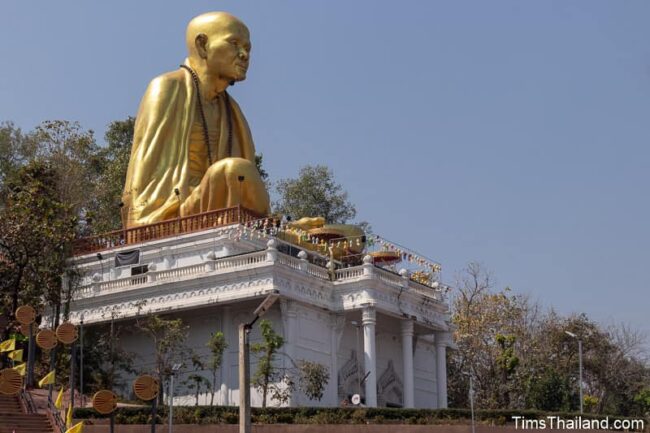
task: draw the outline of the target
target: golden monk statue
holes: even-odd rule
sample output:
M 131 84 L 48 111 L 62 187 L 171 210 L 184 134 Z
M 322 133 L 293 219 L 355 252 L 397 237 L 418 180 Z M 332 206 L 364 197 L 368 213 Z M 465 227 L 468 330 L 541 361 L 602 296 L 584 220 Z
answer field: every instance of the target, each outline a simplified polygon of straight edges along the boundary
M 269 196 L 255 164 L 255 150 L 249 127 L 238 105 L 225 89 L 229 86 L 246 78 L 251 47 L 248 29 L 238 18 L 223 12 L 210 12 L 192 19 L 187 28 L 186 41 L 189 54 L 185 62 L 178 70 L 161 75 L 150 83 L 140 105 L 135 126 L 134 138 L 123 196 L 126 227 L 131 227 L 238 205 L 248 208 L 261 215 L 269 214 Z

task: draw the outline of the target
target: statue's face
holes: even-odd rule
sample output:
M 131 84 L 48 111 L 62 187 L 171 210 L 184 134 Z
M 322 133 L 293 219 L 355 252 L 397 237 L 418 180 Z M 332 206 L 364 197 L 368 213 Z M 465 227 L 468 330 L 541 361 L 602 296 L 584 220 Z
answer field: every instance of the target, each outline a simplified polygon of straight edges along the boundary
M 249 64 L 251 46 L 249 32 L 248 30 L 241 22 L 232 20 L 221 26 L 208 35 L 206 47 L 206 62 L 208 67 L 208 71 L 227 81 L 241 81 L 246 78 L 246 74 Z

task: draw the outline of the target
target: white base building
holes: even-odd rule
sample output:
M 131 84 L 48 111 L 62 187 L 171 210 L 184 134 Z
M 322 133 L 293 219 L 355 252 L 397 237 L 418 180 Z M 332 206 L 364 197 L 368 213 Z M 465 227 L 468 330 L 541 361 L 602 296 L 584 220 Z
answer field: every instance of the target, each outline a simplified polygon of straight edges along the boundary
M 446 350 L 451 343 L 448 304 L 442 291 L 413 281 L 403 271 L 402 276 L 373 265 L 367 256 L 362 265 L 332 271 L 309 262 L 307 254 L 299 254 L 303 259 L 281 252 L 288 250 L 277 240 L 263 236 L 242 236 L 243 225 L 234 224 L 227 226 L 119 247 L 75 257 L 75 262 L 83 278 L 72 304 L 71 321 L 78 324 L 83 316 L 84 326 L 108 322 L 113 317 L 128 326 L 138 314 L 157 313 L 181 318 L 190 328 L 187 344 L 208 361 L 209 352 L 205 344 L 214 331 L 223 331 L 229 344 L 219 374 L 220 388 L 215 396 L 215 404 L 238 405 L 238 325 L 253 320 L 252 312 L 267 294 L 277 291 L 281 296 L 264 318 L 272 321 L 274 329 L 286 339 L 279 362 L 290 366 L 289 358 L 315 361 L 328 367 L 330 379 L 322 399 L 314 402 L 296 390 L 288 404 L 292 406 L 338 406 L 351 395 L 360 394 L 366 406 L 432 408 L 447 407 Z M 124 349 L 137 353 L 135 368 L 143 373 L 153 370 L 153 343 L 133 325 L 119 337 Z M 175 404 L 194 404 L 194 393 L 181 385 L 175 387 Z M 116 256 L 123 258 L 130 253 L 132 265 L 116 266 Z M 261 395 L 252 389 L 252 405 L 261 407 Z M 256 324 L 251 335 L 251 342 L 260 341 L 259 328 Z M 198 404 L 209 404 L 210 393 L 202 393 Z M 175 383 L 180 384 L 192 368 L 186 367 Z M 211 371 L 198 372 L 211 381 Z M 255 371 L 255 357 L 251 355 L 251 372 Z M 268 401 L 270 407 L 278 404 Z

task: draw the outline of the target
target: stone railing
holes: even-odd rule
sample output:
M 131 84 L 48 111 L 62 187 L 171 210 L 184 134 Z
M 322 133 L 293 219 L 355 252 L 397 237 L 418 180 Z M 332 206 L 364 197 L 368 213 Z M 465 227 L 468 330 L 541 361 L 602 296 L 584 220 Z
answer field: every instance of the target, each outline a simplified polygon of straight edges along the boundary
M 364 270 L 362 266 L 353 267 L 340 269 L 335 271 L 336 281 L 342 280 L 355 279 L 362 277 L 364 274 Z
M 182 278 L 187 276 L 191 276 L 205 272 L 206 266 L 204 263 L 196 264 L 178 268 L 171 269 L 155 272 L 148 272 L 147 275 L 154 275 L 155 280 L 162 281 L 171 279 Z
M 256 252 L 222 258 L 214 261 L 216 270 L 222 270 L 243 268 L 247 268 L 255 264 L 263 263 L 266 259 L 266 250 L 256 251 Z
M 402 286 L 404 278 L 391 272 L 378 268 L 377 271 L 380 280 L 390 285 L 397 286 Z
M 85 298 L 96 295 L 125 290 L 133 287 L 155 282 L 163 282 L 176 279 L 184 279 L 189 277 L 193 278 L 199 275 L 211 272 L 225 273 L 249 268 L 254 265 L 264 263 L 266 259 L 266 251 L 264 250 L 235 256 L 232 256 L 177 268 L 158 271 L 154 268 L 143 274 L 102 282 L 94 282 L 87 286 L 82 286 L 76 293 L 76 298 Z
M 413 281 L 414 280 L 409 280 L 408 285 L 409 289 L 426 296 L 432 297 L 437 301 L 444 302 L 444 297 L 440 289 L 439 289 Z
M 287 255 L 280 253 L 278 253 L 278 259 L 277 263 L 287 266 L 293 269 L 300 270 L 301 268 L 301 260 L 297 258 Z
M 306 271 L 309 275 L 322 279 L 326 280 L 330 280 L 330 275 L 327 269 L 310 263 L 309 262 L 306 266 Z
M 331 274 L 328 269 L 308 262 L 306 252 L 301 252 L 296 258 L 279 252 L 272 246 L 266 249 L 239 255 L 210 260 L 186 266 L 158 271 L 153 265 L 149 265 L 149 271 L 143 274 L 109 281 L 94 281 L 89 285 L 81 287 L 76 294 L 77 299 L 121 291 L 129 290 L 142 285 L 179 279 L 180 280 L 195 278 L 201 275 L 216 273 L 221 274 L 268 265 L 272 266 L 277 264 L 322 280 L 341 282 L 353 281 L 362 278 L 376 278 L 388 285 L 397 288 L 407 288 L 417 293 L 440 302 L 445 302 L 440 290 L 415 282 L 406 277 L 382 269 L 368 263 L 360 266 L 338 269 Z
M 256 220 L 263 217 L 244 207 L 237 206 L 164 221 L 110 232 L 95 236 L 77 239 L 73 244 L 73 251 L 76 256 L 110 249 L 127 245 L 131 245 L 153 240 L 161 239 L 188 233 L 205 230 L 230 224 L 243 223 Z

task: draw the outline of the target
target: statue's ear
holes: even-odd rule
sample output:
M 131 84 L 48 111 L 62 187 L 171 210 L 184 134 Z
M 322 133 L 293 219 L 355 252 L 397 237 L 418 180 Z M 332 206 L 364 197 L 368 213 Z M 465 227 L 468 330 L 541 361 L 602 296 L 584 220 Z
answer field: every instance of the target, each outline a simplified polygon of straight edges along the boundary
M 202 58 L 207 58 L 207 45 L 208 39 L 207 35 L 203 33 L 199 33 L 195 38 L 195 45 L 198 55 Z

